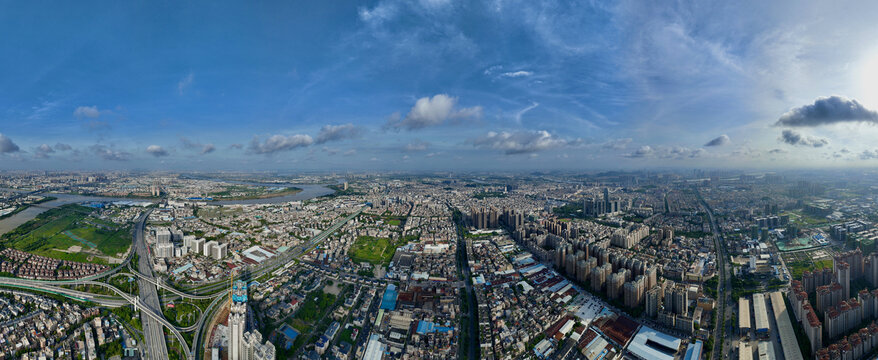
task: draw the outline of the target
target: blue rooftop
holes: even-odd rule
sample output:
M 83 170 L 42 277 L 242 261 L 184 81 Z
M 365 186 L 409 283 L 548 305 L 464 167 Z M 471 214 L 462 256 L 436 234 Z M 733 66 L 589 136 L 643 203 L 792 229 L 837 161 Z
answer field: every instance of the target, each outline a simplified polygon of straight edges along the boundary
M 390 284 L 385 291 L 382 300 L 381 304 L 380 309 L 391 310 L 395 309 L 398 293 L 395 285 Z
M 687 348 L 684 360 L 700 360 L 701 356 L 703 344 L 701 340 L 696 340 L 694 344 L 690 344 Z

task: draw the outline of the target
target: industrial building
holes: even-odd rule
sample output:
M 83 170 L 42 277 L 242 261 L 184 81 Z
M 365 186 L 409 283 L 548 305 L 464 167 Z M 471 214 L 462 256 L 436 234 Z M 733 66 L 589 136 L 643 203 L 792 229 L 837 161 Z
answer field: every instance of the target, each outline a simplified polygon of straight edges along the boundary
M 786 306 L 782 295 L 780 291 L 776 291 L 769 294 L 778 330 L 778 334 L 783 351 L 784 358 L 787 360 L 802 360 L 803 356 L 799 348 L 793 326 L 791 321 L 789 312 Z
M 753 307 L 756 335 L 759 338 L 768 338 L 770 333 L 770 325 L 767 312 L 764 295 L 763 293 L 758 293 L 753 295 Z
M 750 304 L 749 300 L 741 296 L 738 300 L 738 323 L 739 335 L 743 337 L 749 337 L 750 327 L 751 329 L 750 312 Z

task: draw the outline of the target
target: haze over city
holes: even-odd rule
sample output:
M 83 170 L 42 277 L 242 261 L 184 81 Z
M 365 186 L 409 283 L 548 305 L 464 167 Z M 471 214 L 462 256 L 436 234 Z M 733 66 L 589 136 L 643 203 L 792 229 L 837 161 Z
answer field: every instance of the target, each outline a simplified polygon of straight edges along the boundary
M 202 4 L 66 3 L 50 5 L 22 2 L 4 4 L 0 20 L 0 47 L 8 50 L 0 63 L 0 108 L 0 167 L 11 169 L 184 169 L 263 170 L 286 169 L 514 170 L 715 167 L 719 164 L 744 168 L 866 167 L 875 165 L 878 112 L 878 47 L 870 45 L 878 27 L 872 15 L 878 5 L 868 2 L 815 2 L 805 6 L 795 1 L 685 2 L 680 3 L 524 1 L 461 2 L 448 0 L 345 2 L 246 4 Z

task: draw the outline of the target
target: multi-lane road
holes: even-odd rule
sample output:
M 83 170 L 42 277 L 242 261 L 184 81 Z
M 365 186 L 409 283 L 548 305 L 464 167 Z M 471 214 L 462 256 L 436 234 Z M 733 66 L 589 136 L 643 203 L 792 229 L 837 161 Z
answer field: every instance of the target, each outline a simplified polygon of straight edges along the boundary
M 147 279 L 153 277 L 153 272 L 151 264 L 149 249 L 147 247 L 144 238 L 144 225 L 152 209 L 145 212 L 138 220 L 134 234 L 134 251 L 138 256 L 138 260 L 136 265 L 140 273 L 144 274 L 149 278 L 140 278 L 138 285 L 140 299 L 151 309 L 161 309 L 161 305 L 158 297 L 156 286 Z M 168 360 L 168 351 L 163 329 L 159 322 L 155 319 L 149 316 L 141 308 L 141 321 L 143 326 L 144 338 L 144 347 L 146 358 L 157 360 Z
M 717 224 L 712 210 L 705 200 L 698 193 L 698 197 L 709 218 L 711 229 L 713 233 L 717 259 L 717 270 L 719 278 L 717 293 L 717 312 L 719 316 L 716 320 L 716 324 L 713 330 L 714 345 L 711 356 L 712 359 L 718 359 L 723 356 L 722 351 L 731 351 L 731 342 L 726 338 L 725 329 L 727 325 L 726 320 L 731 318 L 731 308 L 727 301 L 728 293 L 725 291 L 731 289 L 730 279 L 727 274 L 728 269 L 727 258 L 725 251 L 724 242 L 721 231 Z
M 136 271 L 130 262 L 131 256 L 118 266 L 103 273 L 76 280 L 35 280 L 0 277 L 0 285 L 30 290 L 57 294 L 81 301 L 90 301 L 102 306 L 113 307 L 135 305 L 140 312 L 144 338 L 143 349 L 144 358 L 162 360 L 169 359 L 164 327 L 182 344 L 186 343 L 180 331 L 196 331 L 192 347 L 182 346 L 186 359 L 195 359 L 199 353 L 198 348 L 202 336 L 205 331 L 204 327 L 211 315 L 223 301 L 228 289 L 223 288 L 229 283 L 222 281 L 197 289 L 203 293 L 208 291 L 209 295 L 200 295 L 178 290 L 156 278 L 152 270 L 151 253 L 144 239 L 145 222 L 152 210 L 150 208 L 138 218 L 133 233 L 133 251 L 137 256 Z M 157 287 L 167 290 L 174 296 L 192 299 L 214 299 L 195 324 L 187 327 L 176 327 L 164 318 Z M 363 211 L 365 207 L 361 208 L 328 228 L 307 242 L 285 252 L 263 264 L 252 271 L 238 276 L 239 279 L 255 279 L 283 266 L 289 265 L 296 261 L 305 253 L 318 246 L 345 224 Z M 96 280 L 117 273 L 126 266 L 138 280 L 139 296 L 135 297 L 111 285 Z M 88 285 L 104 287 L 114 292 L 117 296 L 102 295 L 66 288 L 65 285 Z

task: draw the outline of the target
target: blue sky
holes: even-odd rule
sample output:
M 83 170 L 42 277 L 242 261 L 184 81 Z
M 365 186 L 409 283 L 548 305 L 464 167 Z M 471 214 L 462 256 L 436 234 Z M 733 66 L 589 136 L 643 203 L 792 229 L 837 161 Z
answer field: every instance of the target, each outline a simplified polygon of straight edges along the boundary
M 851 2 L 678 1 L 672 2 L 383 0 L 370 2 L 306 1 L 229 4 L 225 2 L 60 3 L 0 2 L 0 90 L 0 168 L 66 169 L 337 170 L 399 169 L 422 170 L 495 170 L 714 167 L 778 168 L 808 166 L 875 166 L 878 113 L 878 24 L 872 17 L 878 4 Z

